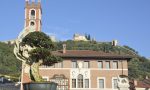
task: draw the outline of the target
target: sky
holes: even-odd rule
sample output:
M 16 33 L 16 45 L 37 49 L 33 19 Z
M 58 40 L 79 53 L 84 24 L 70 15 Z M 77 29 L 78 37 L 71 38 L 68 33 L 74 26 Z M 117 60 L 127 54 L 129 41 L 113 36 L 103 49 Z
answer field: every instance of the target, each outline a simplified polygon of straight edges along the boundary
M 111 41 L 115 39 L 119 42 L 118 44 L 122 46 L 122 45 L 126 45 L 131 47 L 138 51 L 141 56 L 150 57 L 150 4 L 150 0 L 41 0 L 42 8 L 42 31 L 46 33 L 51 35 L 55 35 L 59 40 L 65 40 L 72 39 L 74 33 L 78 33 L 82 35 L 86 34 L 85 33 L 89 34 L 98 41 Z M 9 40 L 16 39 L 18 35 L 22 30 L 24 27 L 25 14 L 24 10 L 25 6 L 25 0 L 1 0 L 0 5 L 0 41 L 4 41 Z

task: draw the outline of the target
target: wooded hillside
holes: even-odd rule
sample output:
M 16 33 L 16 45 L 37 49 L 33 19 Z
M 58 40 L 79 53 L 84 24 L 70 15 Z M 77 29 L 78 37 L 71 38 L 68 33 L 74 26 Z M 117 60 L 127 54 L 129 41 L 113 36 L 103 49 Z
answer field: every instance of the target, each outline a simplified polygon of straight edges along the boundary
M 14 46 L 12 45 L 7 44 L 0 42 L 0 76 L 7 75 L 9 76 L 18 78 L 20 75 L 21 66 L 21 62 L 15 58 L 14 53 L 13 55 L 13 50 Z
M 69 41 L 60 42 L 62 41 L 55 43 L 55 50 L 62 50 L 62 44 L 67 44 L 67 49 L 70 50 L 88 50 L 103 51 L 107 53 L 114 53 L 124 55 L 134 55 L 135 57 L 130 61 L 128 65 L 129 67 L 129 78 L 132 79 L 143 79 L 147 76 L 150 76 L 150 61 L 144 57 L 141 57 L 136 50 L 133 49 L 128 46 L 113 46 L 112 47 L 111 42 L 102 42 L 90 41 L 86 42 L 82 41 L 74 42 L 76 41 L 67 40 Z M 8 75 L 18 77 L 20 75 L 21 63 L 19 60 L 17 60 L 13 54 L 13 48 L 14 46 L 9 44 L 1 43 L 0 44 L 0 75 Z

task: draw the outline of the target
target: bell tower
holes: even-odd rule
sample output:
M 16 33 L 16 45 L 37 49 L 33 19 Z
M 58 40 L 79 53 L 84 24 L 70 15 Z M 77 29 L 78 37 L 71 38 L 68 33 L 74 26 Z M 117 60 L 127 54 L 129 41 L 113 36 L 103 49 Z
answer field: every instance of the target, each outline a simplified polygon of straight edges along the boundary
M 26 4 L 25 5 L 25 23 L 24 28 L 31 27 L 35 29 L 35 31 L 41 31 L 42 22 L 41 21 L 42 13 L 41 4 L 41 0 L 25 0 Z

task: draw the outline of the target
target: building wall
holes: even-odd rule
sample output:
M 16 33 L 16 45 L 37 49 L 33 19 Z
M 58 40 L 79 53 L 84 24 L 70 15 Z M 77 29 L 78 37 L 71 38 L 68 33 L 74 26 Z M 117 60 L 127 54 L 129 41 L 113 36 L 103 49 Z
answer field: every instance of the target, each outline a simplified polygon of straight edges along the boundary
M 117 76 L 122 74 L 122 70 L 124 75 L 128 75 L 128 73 L 127 60 L 120 60 L 120 61 L 118 60 L 76 60 L 77 62 L 78 63 L 86 61 L 89 61 L 90 67 L 88 68 L 72 68 L 72 60 L 64 60 L 63 63 L 63 68 L 55 68 L 51 66 L 52 67 L 41 67 L 40 69 L 40 73 L 43 77 L 47 77 L 48 79 L 48 80 L 54 76 L 56 73 L 57 75 L 64 74 L 69 80 L 70 78 L 70 86 L 72 89 L 70 90 L 76 90 L 79 88 L 72 88 L 72 78 L 76 78 L 78 74 L 82 74 L 84 78 L 84 79 L 89 78 L 89 88 L 93 88 L 93 90 L 96 90 L 98 87 L 98 78 L 105 78 L 105 88 L 109 89 L 112 88 L 112 79 L 115 78 L 119 77 Z M 118 61 L 118 68 L 116 69 L 112 69 L 112 67 L 113 61 Z M 97 63 L 98 61 L 102 61 L 103 63 L 103 68 L 101 69 L 98 68 L 98 64 Z M 104 62 L 109 61 L 110 61 L 110 69 L 106 69 L 106 63 Z M 122 68 L 123 65 L 123 70 Z
M 105 80 L 105 87 L 108 88 L 112 88 L 112 78 L 117 78 L 119 74 L 120 76 L 122 73 L 122 71 L 120 70 L 91 70 L 91 85 L 92 83 L 91 88 L 97 88 L 98 86 L 97 85 L 97 81 L 98 77 L 102 77 L 103 78 L 104 76 Z M 128 71 L 126 70 L 124 70 L 124 71 L 124 72 L 126 76 Z

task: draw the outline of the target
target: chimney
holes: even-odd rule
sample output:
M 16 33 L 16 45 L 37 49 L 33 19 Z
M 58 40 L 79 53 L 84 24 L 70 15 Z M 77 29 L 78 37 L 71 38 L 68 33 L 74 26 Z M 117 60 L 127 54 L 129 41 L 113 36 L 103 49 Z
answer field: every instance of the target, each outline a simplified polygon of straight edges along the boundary
M 117 46 L 118 42 L 117 40 L 113 40 L 112 42 L 112 46 Z
M 63 53 L 66 53 L 66 44 L 63 44 Z

